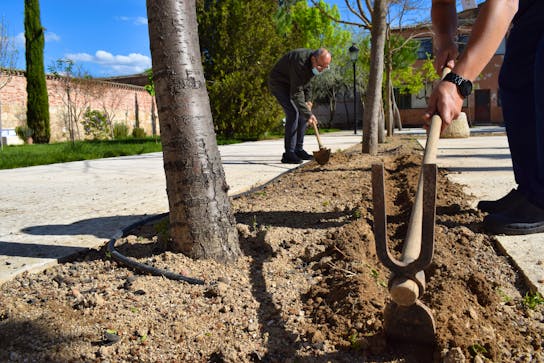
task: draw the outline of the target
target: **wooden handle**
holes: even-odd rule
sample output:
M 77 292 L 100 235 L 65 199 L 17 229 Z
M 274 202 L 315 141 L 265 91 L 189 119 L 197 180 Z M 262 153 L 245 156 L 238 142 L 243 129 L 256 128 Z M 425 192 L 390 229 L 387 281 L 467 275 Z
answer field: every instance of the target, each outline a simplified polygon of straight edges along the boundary
M 422 173 L 420 173 L 416 194 L 408 227 L 407 234 L 403 247 L 402 257 L 402 261 L 409 262 L 416 260 L 418 258 L 421 251 L 423 208 L 423 180 Z M 407 306 L 414 304 L 420 293 L 418 285 L 414 281 L 404 278 L 398 278 L 391 284 L 390 293 L 392 298 L 398 305 Z M 436 164 L 437 146 L 441 131 L 442 121 L 439 115 L 434 115 L 431 119 L 426 142 L 423 159 L 423 164 Z M 444 67 L 442 78 L 452 70 L 448 67 Z M 419 281 L 424 285 L 426 281 Z
M 312 122 L 312 125 L 314 129 L 318 144 L 320 149 L 324 148 L 323 147 L 319 134 L 319 132 L 316 124 Z

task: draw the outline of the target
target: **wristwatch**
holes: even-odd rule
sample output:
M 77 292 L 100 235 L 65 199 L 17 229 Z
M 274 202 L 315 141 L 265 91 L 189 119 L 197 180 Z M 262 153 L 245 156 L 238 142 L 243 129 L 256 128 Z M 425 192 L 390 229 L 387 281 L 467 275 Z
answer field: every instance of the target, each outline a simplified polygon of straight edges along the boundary
M 459 94 L 464 98 L 465 98 L 471 94 L 473 87 L 472 82 L 469 80 L 465 79 L 457 74 L 450 72 L 443 78 L 444 81 L 448 81 L 454 83 L 457 87 Z

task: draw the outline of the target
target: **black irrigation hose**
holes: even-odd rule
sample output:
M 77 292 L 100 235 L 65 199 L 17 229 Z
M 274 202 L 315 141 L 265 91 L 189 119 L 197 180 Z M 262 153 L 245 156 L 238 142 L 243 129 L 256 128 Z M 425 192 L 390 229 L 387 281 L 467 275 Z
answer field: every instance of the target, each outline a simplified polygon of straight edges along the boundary
M 115 260 L 132 268 L 155 276 L 163 276 L 172 280 L 183 281 L 193 284 L 204 285 L 205 281 L 203 280 L 189 277 L 166 270 L 153 267 L 136 261 L 128 257 L 123 255 L 115 249 L 116 238 L 114 238 L 109 241 L 107 248 L 108 251 Z M 135 223 L 123 229 L 122 234 L 123 238 L 131 230 L 149 222 L 163 218 L 170 213 L 162 213 L 164 214 L 155 215 Z M 259 186 L 233 196 L 231 198 L 236 199 L 262 189 L 273 182 L 284 174 L 291 172 L 303 166 L 302 164 L 288 171 Z
M 115 260 L 132 268 L 141 271 L 157 276 L 163 276 L 169 279 L 188 282 L 188 283 L 201 285 L 206 284 L 204 280 L 189 277 L 166 270 L 153 267 L 136 261 L 128 257 L 123 255 L 115 249 L 116 238 L 109 240 L 107 248 L 108 251 Z M 156 219 L 161 218 L 168 214 L 162 214 L 160 215 L 151 217 L 135 223 L 122 230 L 124 237 L 127 232 L 139 226 Z

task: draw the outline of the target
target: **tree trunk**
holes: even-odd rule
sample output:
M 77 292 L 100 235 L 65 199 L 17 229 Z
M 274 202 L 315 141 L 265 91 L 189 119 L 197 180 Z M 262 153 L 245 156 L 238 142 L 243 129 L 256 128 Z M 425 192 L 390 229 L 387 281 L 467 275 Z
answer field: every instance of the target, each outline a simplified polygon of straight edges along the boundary
M 155 98 L 156 97 L 152 96 L 151 105 L 151 121 L 152 131 L 152 135 L 155 136 L 157 135 L 156 123 L 155 106 Z
M 393 114 L 391 101 L 392 79 L 391 81 L 392 69 L 392 56 L 390 40 L 390 30 L 387 25 L 386 36 L 386 40 L 389 45 L 387 49 L 385 65 L 385 76 L 386 78 L 384 84 L 384 104 L 385 128 L 387 132 L 387 136 L 393 136 Z
M 393 106 L 394 123 L 400 132 L 403 129 L 402 122 L 399 109 L 398 108 L 395 97 L 393 88 L 391 91 L 391 102 Z
M 380 116 L 378 126 L 378 143 L 384 143 L 386 138 L 385 115 L 385 111 L 383 106 L 383 102 L 381 103 L 380 112 Z
M 195 0 L 147 0 L 148 23 L 152 61 L 152 67 L 163 150 L 167 189 L 170 211 L 170 230 L 175 250 L 196 259 L 209 258 L 224 262 L 233 261 L 240 255 L 238 236 L 228 194 L 228 188 L 215 136 L 209 100 L 202 68 L 197 27 Z
M 346 127 L 349 128 L 350 126 L 350 121 L 349 108 L 347 102 L 346 93 L 344 92 L 343 98 L 343 102 L 345 111 L 346 119 Z
M 391 77 L 392 71 L 392 57 L 390 53 L 387 54 L 386 71 L 385 92 L 384 99 L 385 97 L 385 111 L 384 109 L 385 117 L 385 121 L 386 119 L 385 125 L 387 133 L 387 136 L 393 136 L 393 108 L 391 100 L 392 96 L 392 88 L 393 90 Z
M 137 93 L 135 93 L 135 108 L 134 112 L 135 116 L 135 127 L 139 128 L 140 127 L 139 116 L 139 106 L 137 97 Z M 113 130 L 113 127 L 112 128 Z
M 382 86 L 384 63 L 384 50 L 386 31 L 386 0 L 375 0 L 372 15 L 371 46 L 370 73 L 365 103 L 363 142 L 362 152 L 372 155 L 377 155 L 378 149 L 379 114 L 382 107 Z

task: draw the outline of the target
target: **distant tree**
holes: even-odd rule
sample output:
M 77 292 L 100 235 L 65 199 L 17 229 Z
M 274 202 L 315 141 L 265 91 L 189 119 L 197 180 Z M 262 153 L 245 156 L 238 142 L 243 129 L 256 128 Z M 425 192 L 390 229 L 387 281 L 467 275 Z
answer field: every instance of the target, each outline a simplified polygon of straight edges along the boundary
M 287 10 L 290 14 L 290 21 L 287 33 L 293 43 L 298 47 L 316 49 L 320 47 L 326 47 L 332 54 L 335 58 L 340 53 L 346 53 L 346 45 L 351 38 L 351 33 L 338 23 L 333 21 L 332 18 L 341 16 L 336 5 L 332 6 L 328 5 L 325 1 L 319 0 L 316 6 L 309 6 L 306 0 L 302 0 L 295 3 L 288 8 L 283 7 L 285 13 Z
M 285 39 L 277 32 L 273 16 L 278 6 L 277 1 L 249 0 L 233 0 L 211 1 L 199 0 L 197 4 L 200 46 L 216 133 L 229 137 L 257 138 L 272 129 L 281 126 L 281 109 L 268 90 L 268 75 L 276 60 L 287 50 Z
M 284 1 L 278 10 L 275 17 L 278 28 L 292 48 L 305 48 L 316 49 L 320 47 L 325 47 L 331 52 L 333 59 L 330 70 L 311 80 L 313 100 L 319 103 L 329 105 L 329 116 L 326 125 L 330 126 L 333 121 L 336 108 L 336 100 L 338 96 L 344 97 L 352 90 L 351 63 L 346 54 L 347 49 L 350 43 L 351 33 L 332 19 L 341 16 L 336 5 L 332 7 L 322 0 L 318 2 L 316 6 L 309 6 L 306 0 L 292 0 Z
M 413 69 L 413 65 L 417 58 L 418 42 L 409 38 L 406 39 L 396 34 L 391 34 L 388 28 L 387 39 L 385 46 L 385 68 L 384 93 L 385 127 L 387 131 L 387 136 L 392 136 L 394 123 L 396 123 L 401 130 L 402 126 L 400 117 L 394 120 L 394 113 L 396 110 L 396 103 L 394 95 L 394 81 L 400 72 L 407 76 Z M 410 80 L 406 79 L 406 81 L 413 82 Z
M 10 37 L 9 36 L 7 26 L 4 18 L 2 18 L 0 22 L 0 91 L 11 81 L 17 58 L 17 51 Z M 1 114 L 2 105 L 0 100 L 0 130 L 3 130 Z M 0 134 L 0 150 L 3 150 L 3 140 Z
M 91 78 L 82 68 L 76 65 L 74 61 L 62 58 L 57 60 L 48 67 L 48 71 L 56 77 L 64 92 L 61 96 L 62 101 L 65 107 L 62 114 L 64 124 L 68 132 L 69 139 L 73 144 L 77 140 L 81 139 L 81 135 L 79 125 L 87 108 L 89 108 L 92 100 L 97 97 L 100 93 L 95 87 L 96 83 Z
M 147 0 L 148 27 L 152 60 L 153 80 L 159 114 L 168 199 L 170 208 L 170 233 L 173 243 L 173 249 L 196 259 L 209 258 L 225 262 L 234 260 L 241 254 L 234 216 L 232 212 L 225 175 L 213 128 L 213 122 L 200 53 L 195 0 Z M 237 49 L 231 49 L 233 62 L 237 62 Z
M 153 80 L 153 76 L 152 69 L 147 69 L 144 73 L 146 74 L 148 81 L 144 87 L 149 94 L 150 94 L 152 98 L 151 103 L 151 112 L 150 110 L 151 117 L 152 135 L 155 137 L 157 134 L 157 129 L 155 107 L 155 90 Z
M 32 138 L 35 143 L 48 143 L 50 139 L 50 123 L 49 106 L 44 65 L 44 58 L 43 54 L 44 44 L 44 29 L 41 24 L 39 0 L 25 0 L 25 13 L 24 18 L 26 46 L 25 53 L 26 58 L 27 98 L 27 126 L 33 130 Z

